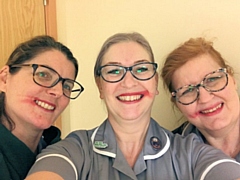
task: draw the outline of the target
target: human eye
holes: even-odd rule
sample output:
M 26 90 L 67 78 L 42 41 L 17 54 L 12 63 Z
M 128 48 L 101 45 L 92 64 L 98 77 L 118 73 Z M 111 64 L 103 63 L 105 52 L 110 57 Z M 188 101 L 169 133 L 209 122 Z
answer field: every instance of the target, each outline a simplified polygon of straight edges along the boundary
M 107 74 L 117 75 L 121 73 L 121 71 L 120 70 L 116 68 L 117 69 L 112 69 L 107 71 Z
M 188 86 L 183 88 L 179 91 L 180 95 L 180 97 L 184 96 L 188 96 L 192 95 L 195 91 L 196 87 L 191 85 Z
M 145 72 L 149 70 L 149 68 L 145 66 L 139 66 L 141 67 L 136 67 L 136 68 L 135 72 L 140 73 L 141 73 Z
M 225 76 L 221 73 L 215 73 L 213 74 L 208 76 L 204 79 L 204 83 L 207 87 L 211 87 L 216 85 L 220 82 L 224 81 L 225 79 L 224 80 Z
M 210 77 L 206 78 L 205 82 L 208 82 L 209 83 L 217 81 L 223 77 L 219 75 L 219 76 Z
M 149 65 L 150 64 L 139 64 L 134 66 L 133 67 L 133 73 L 137 74 L 141 74 L 144 73 L 144 74 L 151 71 L 151 69 Z
M 35 78 L 36 76 L 39 80 L 44 81 L 51 81 L 52 80 L 52 76 L 50 72 L 46 71 L 37 71 L 35 74 Z
M 122 75 L 123 71 L 123 68 L 116 66 L 106 66 L 104 70 L 104 74 L 108 76 L 115 76 Z
M 71 92 L 74 86 L 74 82 L 70 81 L 65 81 L 63 85 L 63 89 L 66 91 Z

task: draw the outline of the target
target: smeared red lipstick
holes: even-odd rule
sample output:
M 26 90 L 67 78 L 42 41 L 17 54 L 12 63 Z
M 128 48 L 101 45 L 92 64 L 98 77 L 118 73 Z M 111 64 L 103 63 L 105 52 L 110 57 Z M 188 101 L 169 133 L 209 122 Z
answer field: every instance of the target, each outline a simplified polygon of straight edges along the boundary
M 188 116 L 191 118 L 197 118 L 199 115 L 198 111 L 197 113 L 195 113 Z

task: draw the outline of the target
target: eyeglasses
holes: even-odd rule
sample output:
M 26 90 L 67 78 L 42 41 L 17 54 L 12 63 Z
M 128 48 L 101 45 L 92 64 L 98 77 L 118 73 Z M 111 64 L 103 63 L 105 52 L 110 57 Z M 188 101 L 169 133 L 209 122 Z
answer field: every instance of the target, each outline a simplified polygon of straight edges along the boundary
M 133 77 L 137 79 L 138 80 L 145 81 L 150 79 L 156 74 L 157 66 L 158 68 L 157 63 L 145 62 L 137 64 L 129 67 L 126 67 L 118 65 L 107 65 L 101 66 L 98 70 L 98 76 L 100 76 L 107 82 L 111 83 L 115 83 L 121 81 L 125 76 L 128 70 L 129 71 L 130 71 Z
M 209 92 L 217 92 L 222 90 L 227 86 L 228 82 L 228 78 L 227 69 L 225 68 L 221 68 L 206 75 L 202 81 L 199 84 L 195 85 L 187 85 L 180 88 L 179 88 L 171 93 L 174 98 L 180 103 L 184 105 L 188 105 L 191 104 L 196 101 L 199 97 L 199 88 L 202 87 L 208 91 Z
M 82 85 L 76 81 L 66 78 L 62 78 L 58 73 L 58 72 L 53 69 L 49 67 L 44 65 L 34 64 L 15 64 L 13 65 L 9 65 L 9 66 L 11 70 L 14 68 L 28 67 L 32 67 L 33 69 L 33 80 L 37 85 L 48 88 L 54 87 L 58 82 L 62 81 L 63 94 L 68 98 L 72 99 L 76 99 L 84 89 Z

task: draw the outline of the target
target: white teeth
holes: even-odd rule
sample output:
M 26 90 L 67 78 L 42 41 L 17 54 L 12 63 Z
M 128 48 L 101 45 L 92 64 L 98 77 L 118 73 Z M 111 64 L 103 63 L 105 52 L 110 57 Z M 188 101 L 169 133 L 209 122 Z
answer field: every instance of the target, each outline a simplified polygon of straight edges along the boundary
M 53 110 L 54 108 L 54 107 L 46 103 L 36 100 L 37 101 L 35 101 L 37 105 L 41 106 L 41 107 L 46 109 L 49 110 Z
M 119 96 L 119 99 L 123 101 L 132 101 L 139 100 L 141 97 L 141 95 L 136 95 L 132 96 Z
M 202 111 L 200 112 L 204 113 L 204 114 L 213 112 L 222 107 L 222 104 L 219 104 L 219 105 L 213 108 L 208 110 Z

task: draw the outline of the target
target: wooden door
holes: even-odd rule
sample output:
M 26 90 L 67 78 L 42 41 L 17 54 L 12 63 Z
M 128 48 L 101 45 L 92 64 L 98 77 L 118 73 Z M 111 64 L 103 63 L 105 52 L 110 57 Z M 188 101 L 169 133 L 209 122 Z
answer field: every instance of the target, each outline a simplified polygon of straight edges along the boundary
M 33 37 L 37 35 L 41 35 L 46 34 L 51 36 L 57 39 L 56 22 L 56 4 L 55 0 L 0 0 L 0 68 L 5 64 L 7 60 L 11 53 L 18 44 Z M 55 124 L 55 125 L 61 129 L 61 118 L 59 117 Z

